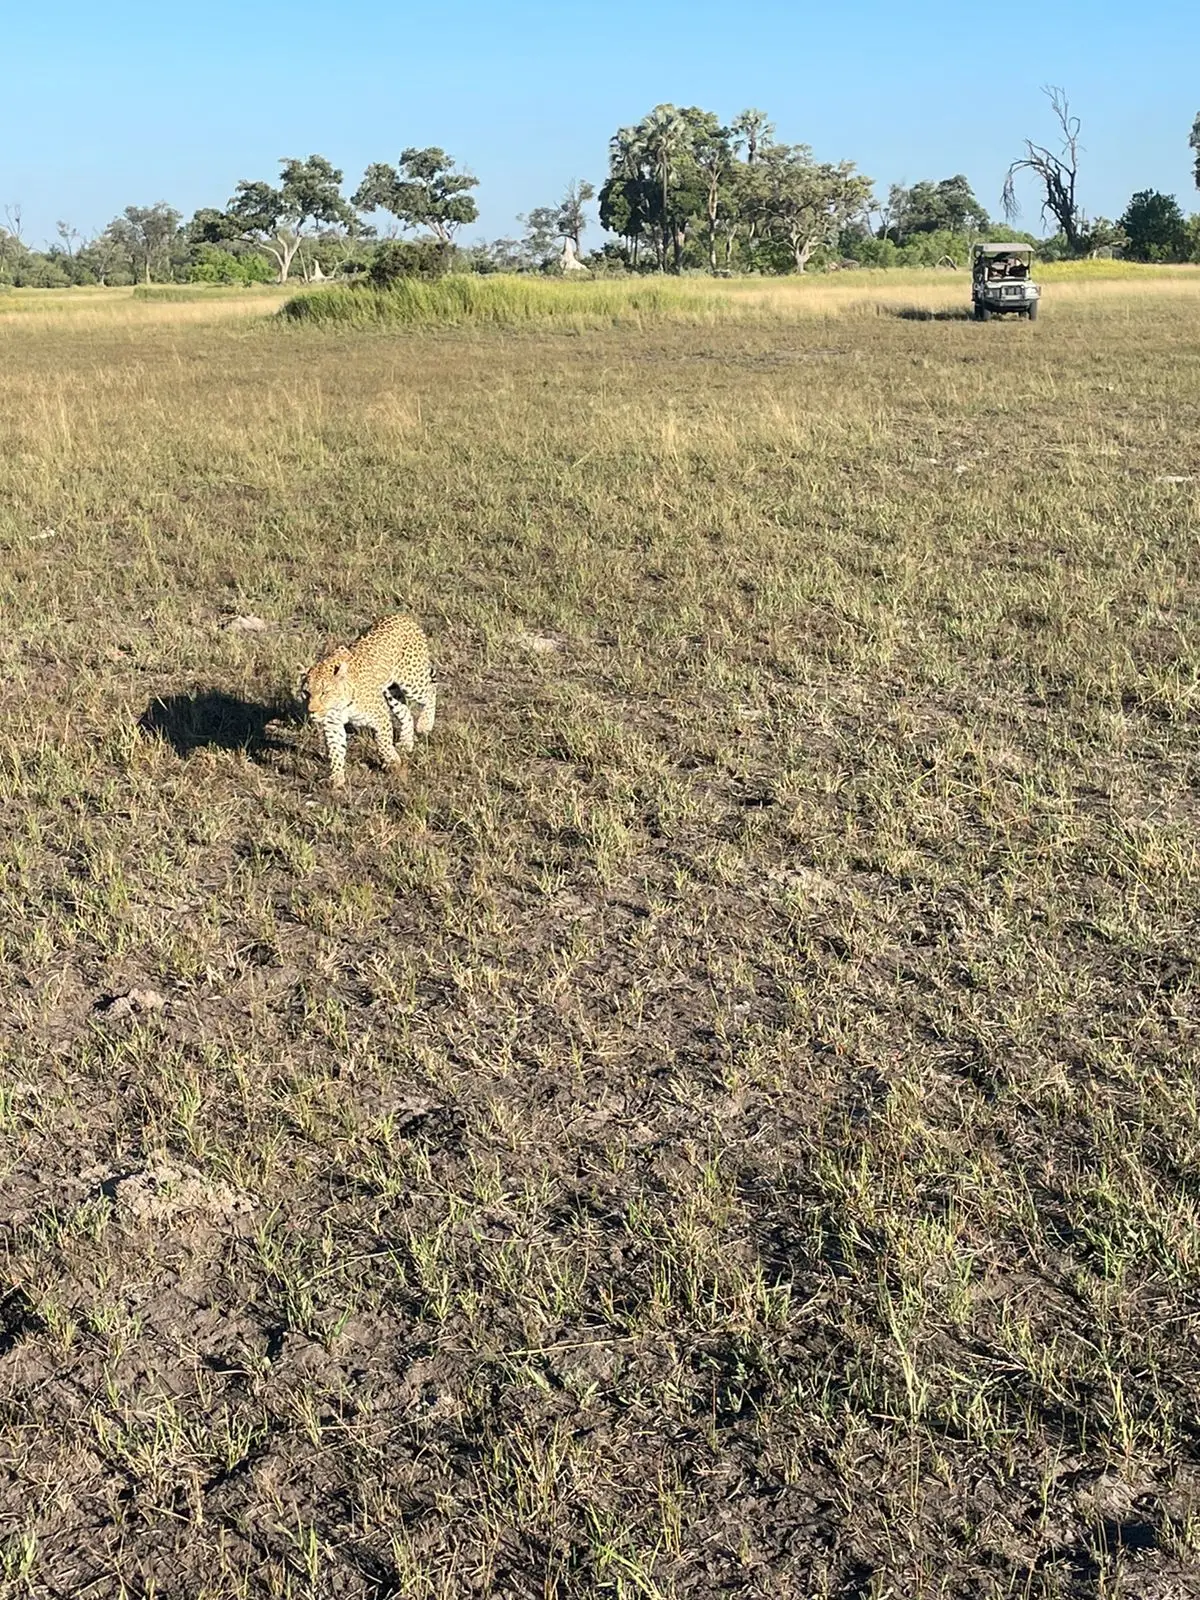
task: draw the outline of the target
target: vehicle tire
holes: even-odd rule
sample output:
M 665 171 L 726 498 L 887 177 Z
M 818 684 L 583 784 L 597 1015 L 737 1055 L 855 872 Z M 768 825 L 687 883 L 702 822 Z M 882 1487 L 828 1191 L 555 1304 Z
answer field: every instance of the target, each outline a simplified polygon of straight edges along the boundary
M 1037 319 L 1038 311 L 1038 301 L 1031 302 L 1027 310 L 1026 315 L 1031 322 Z
M 976 320 L 983 322 L 990 320 L 992 315 L 991 309 L 986 304 L 978 303 L 975 308 L 975 312 Z

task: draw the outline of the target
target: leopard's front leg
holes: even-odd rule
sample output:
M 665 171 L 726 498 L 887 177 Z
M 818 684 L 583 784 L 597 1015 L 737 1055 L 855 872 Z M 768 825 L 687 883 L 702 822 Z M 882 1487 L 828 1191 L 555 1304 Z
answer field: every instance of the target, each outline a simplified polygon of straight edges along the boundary
M 330 717 L 321 725 L 330 766 L 330 780 L 332 788 L 340 790 L 346 786 L 345 766 L 347 745 L 346 727 L 344 723 L 337 719 Z
M 375 712 L 371 724 L 380 758 L 386 769 L 401 765 L 401 758 L 397 750 L 392 724 L 392 712 L 386 700 L 381 696 L 379 709 Z M 403 715 L 407 717 L 407 737 L 404 723 L 399 713 L 402 749 L 411 751 L 413 743 L 411 714 L 407 713 L 407 708 L 402 708 Z

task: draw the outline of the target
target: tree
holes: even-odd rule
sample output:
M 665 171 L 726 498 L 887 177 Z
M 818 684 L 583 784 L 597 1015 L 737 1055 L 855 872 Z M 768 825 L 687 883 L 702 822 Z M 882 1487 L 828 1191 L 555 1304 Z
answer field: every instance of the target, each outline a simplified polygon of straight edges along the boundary
M 262 245 L 243 236 L 226 213 L 206 206 L 197 210 L 183 229 L 181 237 L 186 249 L 186 274 L 189 281 L 252 282 L 268 282 L 278 277 L 278 256 L 273 263 L 267 258 Z
M 572 180 L 559 203 L 556 220 L 558 234 L 563 240 L 570 239 L 573 243 L 577 257 L 582 254 L 582 236 L 588 226 L 584 206 L 595 198 L 595 187 L 587 180 Z
M 746 108 L 733 119 L 730 129 L 736 151 L 745 146 L 746 162 L 736 168 L 729 180 L 730 204 L 726 207 L 724 228 L 726 267 L 730 264 L 734 242 L 744 233 L 747 248 L 752 249 L 763 218 L 765 189 L 762 177 L 762 157 L 772 148 L 775 128 L 766 113 L 756 108 Z
M 879 218 L 879 227 L 876 237 L 883 242 L 895 237 L 895 242 L 899 243 L 900 233 L 899 219 L 903 216 L 907 203 L 910 190 L 902 184 L 894 183 L 889 188 L 886 202 L 875 202 L 873 214 L 877 214 Z
M 62 247 L 69 260 L 73 259 L 75 254 L 75 247 L 84 243 L 84 236 L 68 221 L 59 220 L 56 224 L 56 231 L 61 242 Z
M 610 175 L 598 195 L 601 224 L 604 228 L 628 240 L 633 267 L 637 267 L 641 241 L 650 230 L 653 195 L 643 170 L 641 146 L 637 127 L 626 126 L 619 129 L 610 141 Z
M 721 126 L 713 113 L 701 113 L 692 128 L 690 156 L 700 176 L 702 185 L 710 271 L 715 275 L 718 271 L 717 248 L 718 225 L 723 213 L 732 209 L 731 179 L 736 159 L 736 149 L 732 130 Z
M 20 200 L 5 204 L 4 209 L 6 221 L 8 225 L 7 231 L 18 240 L 22 240 L 23 218 L 23 208 Z
M 1105 249 L 1112 253 L 1117 253 L 1125 250 L 1129 242 L 1128 237 L 1119 221 L 1113 222 L 1103 217 L 1097 217 L 1088 221 L 1087 245 L 1089 252 L 1094 255 Z
M 677 163 L 686 145 L 688 131 L 685 119 L 673 104 L 660 104 L 643 119 L 637 130 L 637 139 L 642 156 L 658 185 L 659 270 L 666 272 L 668 252 L 672 238 L 676 239 L 676 270 L 679 268 L 683 242 L 671 224 L 670 190 Z
M 731 133 L 739 144 L 744 143 L 747 154 L 747 163 L 753 166 L 761 152 L 770 146 L 775 129 L 774 124 L 769 121 L 766 113 L 756 108 L 749 108 L 739 113 L 730 126 Z
M 754 213 L 749 196 L 755 172 L 748 164 L 738 159 L 735 144 L 732 160 L 719 188 L 718 195 L 719 210 L 715 220 L 715 231 L 721 242 L 721 270 L 731 271 L 734 251 L 738 241 L 746 230 L 748 218 Z M 710 252 L 710 271 L 712 265 Z
M 1194 174 L 1196 186 L 1200 189 L 1200 113 L 1198 113 L 1193 123 L 1189 141 L 1189 146 L 1193 153 L 1194 159 Z
M 543 264 L 553 256 L 565 240 L 571 239 L 577 258 L 581 253 L 581 238 L 588 225 L 584 207 L 595 195 L 594 187 L 586 181 L 573 180 L 556 206 L 537 207 L 517 219 L 526 227 L 523 243 L 524 253 L 534 263 Z
M 0 226 L 0 283 L 8 285 L 18 282 L 29 254 L 21 241 L 15 234 Z
M 114 235 L 110 227 L 82 246 L 78 252 L 76 259 L 81 271 L 93 277 L 99 285 L 108 285 L 133 276 L 133 264 L 120 238 Z
M 276 188 L 261 180 L 239 182 L 224 214 L 205 209 L 192 220 L 206 219 L 202 226 L 208 229 L 202 242 L 220 243 L 211 233 L 225 225 L 224 239 L 239 238 L 267 252 L 277 263 L 279 283 L 287 282 L 291 268 L 311 224 L 350 226 L 355 218 L 352 209 L 339 192 L 344 175 L 322 156 L 313 154 L 305 161 L 294 158 L 281 159 L 280 183 Z
M 963 234 L 980 233 L 990 225 L 987 213 L 977 200 L 965 175 L 959 174 L 936 182 L 927 179 L 910 187 L 893 186 L 889 193 L 885 228 L 890 228 L 899 243 L 903 244 L 914 235 L 942 231 Z
M 155 268 L 163 265 L 180 231 L 181 214 L 172 207 L 161 201 L 150 207 L 130 206 L 108 226 L 108 234 L 128 254 L 134 275 L 149 285 Z
M 1006 175 L 1002 196 L 1005 214 L 1011 223 L 1019 213 L 1019 204 L 1016 198 L 1015 181 L 1017 174 L 1026 171 L 1033 173 L 1043 188 L 1042 216 L 1052 215 L 1064 236 L 1070 253 L 1077 256 L 1085 254 L 1089 246 L 1086 220 L 1079 208 L 1076 196 L 1078 171 L 1080 119 L 1071 115 L 1065 89 L 1047 86 L 1043 91 L 1049 99 L 1060 130 L 1061 144 L 1057 154 L 1047 147 L 1025 140 L 1026 154 L 1011 163 Z
M 1133 259 L 1141 261 L 1169 261 L 1185 258 L 1187 241 L 1185 218 L 1175 197 L 1145 189 L 1134 194 L 1118 224 L 1128 238 L 1127 254 Z
M 680 271 L 686 261 L 698 263 L 699 255 L 690 241 L 701 232 L 709 271 L 729 269 L 738 244 L 754 259 L 779 268 L 786 260 L 802 271 L 816 249 L 834 243 L 851 218 L 862 216 L 872 185 L 849 164 L 817 164 L 807 146 L 776 145 L 773 127 L 762 110 L 746 109 L 726 127 L 712 111 L 663 103 L 633 126 L 620 129 L 610 142 L 610 174 L 599 195 L 602 225 L 625 238 L 635 268 L 642 240 L 653 240 L 659 271 Z M 947 211 L 963 210 L 965 179 L 946 180 L 940 202 Z M 770 243 L 765 254 L 759 251 L 758 241 Z
M 630 240 L 635 266 L 640 241 L 646 237 L 653 239 L 659 271 L 681 271 L 690 223 L 704 215 L 711 174 L 702 173 L 697 159 L 701 146 L 712 146 L 709 156 L 722 166 L 714 145 L 723 131 L 714 115 L 695 107 L 683 108 L 665 103 L 654 108 L 634 128 L 621 128 L 610 143 L 610 176 L 599 195 L 602 224 Z M 711 205 L 719 210 L 719 202 L 714 194 Z
M 209 245 L 218 246 L 226 244 L 236 237 L 236 229 L 227 213 L 211 207 L 197 209 L 185 229 L 190 244 L 194 246 Z
M 455 171 L 456 162 L 437 146 L 423 149 L 407 148 L 402 152 L 398 169 L 380 162 L 369 166 L 352 202 L 357 208 L 371 213 L 381 208 L 395 216 L 403 228 L 428 228 L 442 243 L 451 243 L 458 228 L 477 219 L 479 210 L 469 191 L 477 186 L 479 180 L 467 172 Z
M 871 180 L 855 172 L 853 163 L 820 164 L 813 161 L 810 148 L 804 145 L 775 145 L 762 158 L 768 181 L 766 231 L 788 243 L 797 272 L 803 272 L 814 251 L 820 246 L 834 242 L 849 219 L 860 213 L 871 197 Z
M 462 261 L 468 271 L 480 274 L 519 273 L 531 264 L 526 242 L 510 238 L 500 238 L 493 241 L 480 239 L 465 249 L 460 248 Z
M 550 261 L 560 240 L 557 206 L 534 207 L 528 214 L 519 215 L 518 219 L 526 228 L 521 244 L 521 252 L 525 263 L 540 266 Z

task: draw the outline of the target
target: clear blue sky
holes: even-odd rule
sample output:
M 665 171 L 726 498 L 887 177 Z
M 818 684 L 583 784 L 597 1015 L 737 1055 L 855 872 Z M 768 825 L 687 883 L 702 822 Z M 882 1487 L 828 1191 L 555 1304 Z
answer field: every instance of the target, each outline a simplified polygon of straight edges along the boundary
M 1050 0 L 1013 6 L 966 0 L 863 0 L 854 7 L 795 0 L 576 3 L 401 0 L 297 0 L 176 6 L 144 0 L 13 1 L 0 26 L 0 203 L 23 203 L 26 243 L 39 247 L 63 217 L 85 232 L 100 228 L 126 205 L 168 200 L 188 216 L 199 205 L 223 205 L 239 178 L 275 178 L 279 157 L 320 152 L 344 169 L 351 190 L 370 160 L 395 160 L 404 145 L 441 144 L 479 176 L 480 235 L 512 234 L 517 213 L 554 200 L 571 177 L 603 179 L 608 135 L 662 101 L 705 106 L 728 118 L 749 104 L 768 111 L 786 141 L 810 143 L 819 159 L 853 159 L 884 191 L 889 183 L 966 172 L 981 201 L 996 215 L 1004 170 L 1026 132 L 1048 140 L 1053 131 L 1040 85 L 1063 83 L 1084 123 L 1081 201 L 1088 214 L 1118 215 L 1133 190 L 1147 186 L 1175 193 L 1186 211 L 1199 209 L 1186 140 L 1200 103 L 1200 0 Z M 1040 232 L 1031 190 L 1022 221 Z

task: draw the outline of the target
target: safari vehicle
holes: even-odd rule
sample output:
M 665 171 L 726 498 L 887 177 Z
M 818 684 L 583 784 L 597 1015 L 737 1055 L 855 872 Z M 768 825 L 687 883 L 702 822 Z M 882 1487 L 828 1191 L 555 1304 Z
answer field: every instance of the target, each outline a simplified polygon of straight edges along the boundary
M 978 243 L 972 248 L 972 292 L 973 312 L 976 320 L 987 321 L 994 315 L 1015 313 L 1033 320 L 1037 317 L 1041 288 L 1030 279 L 1034 252 L 1030 245 L 1006 243 Z

